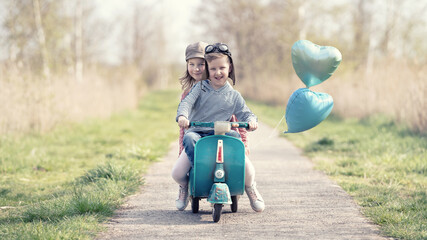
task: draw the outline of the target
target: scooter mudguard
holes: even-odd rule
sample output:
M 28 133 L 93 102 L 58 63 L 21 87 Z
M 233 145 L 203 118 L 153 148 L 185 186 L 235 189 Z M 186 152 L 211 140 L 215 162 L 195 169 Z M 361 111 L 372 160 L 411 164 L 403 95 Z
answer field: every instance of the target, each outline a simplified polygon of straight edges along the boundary
M 228 188 L 227 184 L 223 183 L 214 183 L 210 191 L 207 201 L 214 204 L 232 204 L 229 188 Z
M 223 140 L 224 156 L 224 160 L 225 182 L 228 186 L 231 196 L 242 195 L 244 192 L 245 168 L 245 148 L 243 142 L 239 139 L 233 137 L 221 135 L 212 135 L 200 139 L 196 144 L 195 148 L 194 165 L 190 172 L 189 181 L 190 196 L 205 198 L 209 196 L 209 191 L 214 183 L 215 178 L 214 174 L 216 167 L 216 158 L 218 139 Z

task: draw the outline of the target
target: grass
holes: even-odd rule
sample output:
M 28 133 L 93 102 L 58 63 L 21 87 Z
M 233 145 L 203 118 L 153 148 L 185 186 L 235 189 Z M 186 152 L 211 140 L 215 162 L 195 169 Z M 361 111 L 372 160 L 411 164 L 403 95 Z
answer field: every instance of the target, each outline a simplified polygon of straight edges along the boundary
M 400 239 L 427 239 L 427 136 L 413 133 L 403 126 L 395 124 L 391 119 L 381 116 L 376 116 L 360 120 L 352 119 L 341 119 L 335 116 L 329 116 L 326 120 L 314 128 L 305 132 L 283 135 L 299 147 L 303 149 L 305 154 L 312 159 L 318 169 L 323 171 L 348 192 L 362 208 L 364 215 L 380 226 L 384 235 Z M 284 115 L 284 108 L 276 108 L 250 102 L 250 107 L 258 116 L 260 120 L 274 127 Z M 285 130 L 287 124 L 281 124 L 279 130 Z
M 92 239 L 102 228 L 100 224 L 113 214 L 123 201 L 124 197 L 135 192 L 143 182 L 142 174 L 147 167 L 168 151 L 170 142 L 178 137 L 178 129 L 174 119 L 179 97 L 179 91 L 163 91 L 148 94 L 143 100 L 137 110 L 124 112 L 103 120 L 93 119 L 82 123 L 59 126 L 52 132 L 45 134 L 28 134 L 21 136 L 2 136 L 0 142 L 0 239 Z
M 105 120 L 94 119 L 80 124 L 59 126 L 52 132 L 45 134 L 29 134 L 22 136 L 1 136 L 0 144 L 0 239 L 91 239 L 103 228 L 99 223 L 106 220 L 123 201 L 124 197 L 136 191 L 143 182 L 140 175 L 154 161 L 167 152 L 170 142 L 177 138 L 178 132 L 174 119 L 179 94 L 176 90 L 150 93 L 141 103 L 137 111 L 123 112 Z M 413 134 L 405 128 L 384 117 L 373 117 L 361 120 L 345 120 L 331 116 L 317 127 L 302 133 L 284 135 L 302 149 L 315 163 L 317 168 L 325 172 L 348 192 L 362 208 L 365 215 L 381 226 L 384 235 L 402 239 L 427 239 L 427 188 L 426 157 L 427 141 L 426 136 Z M 249 102 L 251 109 L 259 116 L 260 120 L 275 127 L 284 114 L 285 109 Z M 281 123 L 278 130 L 285 131 L 285 124 Z

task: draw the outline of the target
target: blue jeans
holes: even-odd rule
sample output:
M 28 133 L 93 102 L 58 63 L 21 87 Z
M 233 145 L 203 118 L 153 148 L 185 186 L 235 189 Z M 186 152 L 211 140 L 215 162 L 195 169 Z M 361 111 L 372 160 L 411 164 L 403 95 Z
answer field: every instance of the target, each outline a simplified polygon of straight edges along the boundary
M 214 132 L 215 131 L 212 130 L 208 131 L 188 132 L 184 135 L 183 139 L 183 143 L 184 149 L 190 161 L 192 166 L 194 166 L 194 148 L 196 143 L 199 139 L 207 136 L 214 135 Z M 229 131 L 231 132 L 226 133 L 227 136 L 235 137 L 236 138 L 240 138 L 240 134 L 237 132 L 233 130 Z

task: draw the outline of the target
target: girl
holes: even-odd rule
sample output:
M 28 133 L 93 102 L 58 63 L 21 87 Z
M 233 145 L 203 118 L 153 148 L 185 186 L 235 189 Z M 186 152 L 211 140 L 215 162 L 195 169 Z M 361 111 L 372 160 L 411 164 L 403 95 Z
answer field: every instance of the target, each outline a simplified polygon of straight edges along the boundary
M 204 51 L 205 47 L 209 44 L 202 42 L 197 42 L 187 46 L 185 54 L 185 59 L 187 63 L 186 71 L 183 77 L 180 78 L 180 82 L 182 86 L 183 92 L 180 100 L 184 99 L 195 83 L 200 81 L 206 78 L 205 68 Z M 181 211 L 185 209 L 188 204 L 188 183 L 187 174 L 191 167 L 191 165 L 186 154 L 183 150 L 183 138 L 185 130 L 184 128 L 180 128 L 180 132 L 179 143 L 180 147 L 179 152 L 179 156 L 172 170 L 172 177 L 179 185 L 179 190 L 178 199 L 175 201 L 177 209 Z
M 237 115 L 239 119 L 248 122 L 251 130 L 255 130 L 257 126 L 256 116 L 249 110 L 240 94 L 235 90 L 231 86 L 227 81 L 231 78 L 234 85 L 235 79 L 234 68 L 230 52 L 227 45 L 220 43 L 209 45 L 205 48 L 205 55 L 206 61 L 209 67 L 206 72 L 209 79 L 196 83 L 191 92 L 182 101 L 178 109 L 177 118 L 178 123 L 181 128 L 188 128 L 189 124 L 189 119 L 193 121 L 230 121 L 233 115 Z M 256 187 L 254 180 L 255 174 L 254 168 L 248 157 L 246 157 L 245 176 L 245 190 L 250 200 L 251 205 L 254 211 L 260 212 L 264 210 L 264 202 Z M 185 147 L 185 152 L 191 161 L 186 160 L 186 164 L 190 164 L 187 170 L 189 170 L 193 161 L 193 152 L 195 143 L 199 138 L 211 134 L 203 130 L 192 127 L 186 131 L 183 142 Z M 188 203 L 188 187 L 180 185 L 180 193 L 183 192 L 182 207 L 182 211 Z M 185 174 L 185 185 L 189 184 Z M 177 202 L 181 203 L 181 193 Z M 238 133 L 234 131 L 236 137 L 240 137 Z M 214 92 L 219 92 L 222 94 L 211 94 Z

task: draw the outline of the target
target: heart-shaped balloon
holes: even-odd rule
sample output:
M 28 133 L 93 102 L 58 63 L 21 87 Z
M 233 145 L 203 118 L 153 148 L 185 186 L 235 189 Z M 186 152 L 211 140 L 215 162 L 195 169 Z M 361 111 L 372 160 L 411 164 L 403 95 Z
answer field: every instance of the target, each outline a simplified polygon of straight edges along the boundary
M 292 63 L 296 73 L 306 86 L 308 88 L 316 85 L 321 83 L 330 77 L 337 68 L 343 58 L 339 50 L 334 47 L 328 46 L 320 46 L 313 43 L 307 40 L 300 40 L 295 42 L 291 50 L 292 59 Z
M 329 94 L 317 92 L 312 91 L 307 88 L 300 88 L 293 93 L 290 97 L 286 108 L 286 112 L 285 116 L 288 129 L 285 133 L 295 133 L 304 131 L 310 129 L 314 127 L 324 120 L 330 113 L 333 107 L 333 99 Z

